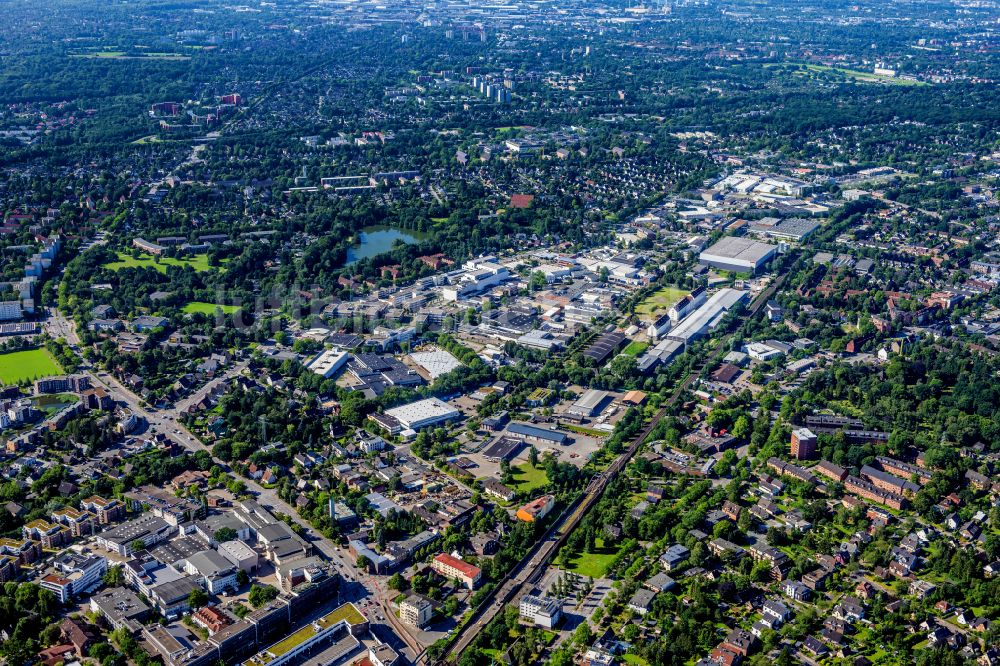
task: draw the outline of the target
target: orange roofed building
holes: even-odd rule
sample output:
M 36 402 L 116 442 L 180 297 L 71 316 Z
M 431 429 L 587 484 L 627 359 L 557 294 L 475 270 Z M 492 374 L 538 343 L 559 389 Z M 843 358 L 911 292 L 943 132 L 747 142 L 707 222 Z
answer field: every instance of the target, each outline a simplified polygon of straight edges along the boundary
M 519 519 L 526 522 L 534 522 L 542 520 L 554 508 L 555 502 L 555 498 L 551 495 L 546 495 L 529 502 L 518 509 L 516 516 Z

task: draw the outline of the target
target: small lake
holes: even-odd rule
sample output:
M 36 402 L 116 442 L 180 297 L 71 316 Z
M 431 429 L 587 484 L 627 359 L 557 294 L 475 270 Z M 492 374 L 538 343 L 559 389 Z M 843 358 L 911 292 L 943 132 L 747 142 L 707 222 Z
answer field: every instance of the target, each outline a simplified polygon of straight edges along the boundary
M 359 243 L 347 250 L 347 259 L 345 265 L 352 265 L 363 259 L 373 257 L 391 250 L 396 240 L 400 240 L 407 244 L 416 243 L 427 238 L 427 234 L 423 232 L 404 230 L 386 226 L 364 227 L 358 234 Z

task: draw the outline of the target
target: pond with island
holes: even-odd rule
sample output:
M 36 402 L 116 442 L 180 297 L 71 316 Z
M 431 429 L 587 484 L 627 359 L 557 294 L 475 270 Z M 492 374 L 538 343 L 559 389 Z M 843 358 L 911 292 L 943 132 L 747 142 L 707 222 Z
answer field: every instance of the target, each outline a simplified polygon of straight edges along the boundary
M 410 244 L 417 243 L 428 238 L 428 234 L 424 232 L 408 230 L 402 230 L 394 227 L 384 226 L 372 226 L 361 229 L 356 235 L 357 243 L 347 250 L 346 265 L 352 265 L 363 259 L 374 257 L 380 254 L 390 251 L 397 240 Z

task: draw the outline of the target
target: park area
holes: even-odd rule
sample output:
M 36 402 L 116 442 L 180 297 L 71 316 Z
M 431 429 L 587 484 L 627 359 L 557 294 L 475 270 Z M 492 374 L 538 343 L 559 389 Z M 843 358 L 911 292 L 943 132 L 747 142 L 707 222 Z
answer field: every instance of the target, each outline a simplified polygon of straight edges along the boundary
M 0 384 L 19 384 L 50 376 L 62 374 L 62 368 L 49 351 L 42 347 L 37 349 L 17 351 L 0 354 Z
M 214 315 L 217 309 L 222 311 L 225 315 L 234 314 L 240 310 L 239 306 L 227 305 L 221 305 L 205 302 L 194 301 L 188 303 L 182 308 L 182 312 L 189 314 L 199 314 Z
M 115 272 L 124 268 L 134 268 L 151 267 L 165 274 L 168 266 L 175 266 L 180 267 L 189 266 L 199 273 L 213 269 L 209 264 L 208 255 L 204 253 L 191 255 L 183 258 L 157 257 L 146 254 L 140 254 L 138 258 L 126 253 L 119 252 L 118 261 L 107 263 L 104 267 Z
M 615 546 L 607 546 L 602 537 L 596 537 L 593 552 L 582 552 L 577 554 L 569 560 L 567 569 L 582 576 L 596 579 L 603 578 L 619 553 L 619 548 Z
M 648 315 L 664 313 L 681 298 L 687 294 L 687 290 L 675 287 L 668 286 L 657 290 L 640 303 L 635 309 L 636 314 L 641 315 Z

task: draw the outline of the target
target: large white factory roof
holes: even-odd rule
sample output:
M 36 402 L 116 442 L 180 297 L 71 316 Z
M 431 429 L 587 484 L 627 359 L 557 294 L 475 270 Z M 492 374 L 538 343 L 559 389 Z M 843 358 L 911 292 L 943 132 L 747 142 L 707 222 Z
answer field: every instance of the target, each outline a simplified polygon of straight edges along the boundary
M 415 352 L 410 354 L 411 359 L 418 365 L 425 369 L 433 380 L 462 366 L 462 365 L 453 355 L 446 351 L 442 350 L 433 350 L 435 351 Z
M 724 315 L 747 296 L 749 292 L 745 291 L 726 288 L 721 290 L 713 295 L 700 307 L 681 321 L 674 329 L 669 332 L 667 337 L 672 340 L 687 342 L 700 336 L 708 329 L 718 323 Z
M 777 246 L 746 238 L 732 236 L 723 238 L 700 254 L 700 258 L 704 260 L 708 259 L 733 261 L 737 263 L 746 263 L 754 265 L 765 259 L 777 250 Z
M 442 400 L 433 397 L 394 408 L 385 410 L 385 414 L 395 418 L 406 428 L 415 430 L 425 425 L 429 425 L 457 417 L 460 413 Z

